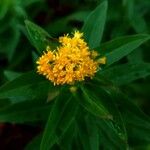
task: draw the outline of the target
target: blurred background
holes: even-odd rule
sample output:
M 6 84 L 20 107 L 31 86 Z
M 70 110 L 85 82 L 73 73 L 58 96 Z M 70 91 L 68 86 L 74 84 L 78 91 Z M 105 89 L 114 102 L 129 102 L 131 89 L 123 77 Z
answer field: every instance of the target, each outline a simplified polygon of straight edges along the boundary
M 24 23 L 25 19 L 30 20 L 42 27 L 51 34 L 50 35 L 56 38 L 61 35 L 65 33 L 72 32 L 73 29 L 80 29 L 82 26 L 84 21 L 88 15 L 97 5 L 104 0 L 0 0 L 0 85 L 4 84 L 4 83 L 13 79 L 23 73 L 34 69 L 35 64 L 36 56 L 35 48 L 31 45 L 27 38 L 26 34 L 27 34 Z M 102 41 L 105 42 L 110 40 L 121 36 L 142 33 L 150 33 L 150 0 L 108 0 L 108 5 L 107 20 L 105 28 L 104 35 Z M 3 150 L 12 148 L 16 150 L 22 149 L 30 140 L 33 137 L 40 131 L 40 127 L 34 127 L 26 125 L 11 124 L 5 123 L 0 123 L 0 149 Z M 123 91 L 132 97 L 133 102 L 137 104 L 147 115 L 150 115 L 149 105 L 150 97 L 150 76 L 137 80 L 130 84 L 121 87 Z M 150 62 L 150 42 L 147 42 L 126 57 L 118 62 L 122 64 L 127 62 L 132 63 Z M 5 104 L 0 102 L 0 109 Z

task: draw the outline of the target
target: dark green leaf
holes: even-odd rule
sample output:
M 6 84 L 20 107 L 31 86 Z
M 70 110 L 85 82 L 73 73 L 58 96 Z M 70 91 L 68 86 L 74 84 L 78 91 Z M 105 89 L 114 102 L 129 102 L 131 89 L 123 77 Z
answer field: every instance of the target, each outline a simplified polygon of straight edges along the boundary
M 134 29 L 137 33 L 142 33 L 146 32 L 144 33 L 148 32 L 148 28 L 145 19 L 144 21 L 144 17 L 140 16 L 141 15 L 136 13 L 131 20 L 131 23 Z
M 135 64 L 125 64 L 112 67 L 102 71 L 103 72 L 99 72 L 99 74 L 104 76 L 110 80 L 114 82 L 114 84 L 118 85 L 122 85 L 127 84 L 137 79 L 145 77 L 149 75 L 150 75 L 150 64 L 148 63 L 142 63 L 138 64 L 139 63 Z
M 18 43 L 20 38 L 20 34 L 19 30 L 14 27 L 15 26 L 16 26 L 16 24 L 14 21 L 12 24 L 13 27 L 11 28 L 10 28 L 1 34 L 0 41 L 0 52 L 1 52 L 5 53 L 8 58 L 9 61 L 11 61 L 16 49 Z
M 58 33 L 68 32 L 72 32 L 72 28 L 71 23 L 74 22 L 83 22 L 86 18 L 89 15 L 90 11 L 81 11 L 77 10 L 79 11 L 73 13 L 70 15 L 66 17 L 64 17 L 60 19 L 60 18 L 55 21 L 51 22 L 47 27 L 46 29 L 53 35 L 56 35 L 57 37 Z M 61 25 L 61 29 L 60 27 Z
M 136 7 L 135 2 L 134 0 L 124 0 L 124 4 L 126 8 L 127 15 L 129 19 L 131 24 L 136 32 L 139 33 L 144 32 L 146 31 L 147 33 L 147 28 L 146 21 L 145 21 L 143 16 L 138 12 L 140 11 L 137 11 L 135 7 Z
M 25 150 L 40 150 L 40 144 L 42 137 L 41 133 L 40 135 L 36 136 L 33 140 L 30 141 L 30 144 L 29 142 L 25 148 Z
M 26 20 L 25 22 L 29 37 L 29 39 L 33 46 L 38 50 L 39 54 L 41 54 L 45 49 L 46 51 L 46 47 L 48 46 L 51 46 L 53 48 L 57 41 L 50 36 L 46 31 L 37 25 L 33 23 L 30 21 Z
M 42 150 L 47 150 L 51 149 L 53 145 L 59 141 L 59 140 L 64 134 L 67 130 L 74 119 L 75 113 L 76 113 L 77 105 L 76 101 L 69 95 L 68 91 L 61 91 L 62 93 L 56 100 L 51 111 L 48 121 L 46 125 L 42 140 L 40 148 Z M 68 95 L 65 94 L 67 93 Z
M 91 113 L 101 118 L 109 119 L 113 118 L 112 117 L 108 111 L 102 104 L 100 100 L 95 98 L 96 97 L 92 97 L 84 87 L 81 87 L 83 95 L 79 95 L 81 96 L 76 99 L 79 99 L 79 101 L 84 108 Z
M 0 2 L 0 20 L 3 19 L 7 12 L 8 11 L 10 2 L 7 0 L 8 1 L 2 0 Z
M 52 89 L 53 86 L 51 82 L 47 80 L 46 80 L 42 77 L 36 73 L 34 72 L 28 72 L 30 73 L 26 73 L 20 76 L 14 80 L 7 83 L 0 87 L 0 98 L 17 98 L 18 100 L 18 101 L 23 98 L 28 99 L 42 98 L 47 97 L 48 93 L 49 90 Z
M 132 18 L 134 14 L 134 9 L 135 11 L 134 7 L 135 5 L 134 4 L 134 0 L 124 0 L 123 3 L 123 4 L 126 9 L 126 11 L 128 18 L 132 19 L 130 18 Z
M 150 118 L 145 115 L 128 97 L 121 92 L 120 93 L 119 89 L 112 87 L 114 88 L 109 87 L 110 92 L 112 93 L 116 93 L 116 98 L 115 100 L 118 106 L 118 108 L 120 112 L 123 117 L 123 119 L 125 123 L 129 139 L 129 144 L 133 145 L 132 144 L 134 143 L 134 145 L 138 143 L 140 145 L 144 144 L 142 143 L 149 144 L 150 142 Z
M 5 77 L 10 81 L 11 81 L 20 76 L 22 73 L 15 72 L 13 71 L 5 70 L 4 73 Z
M 84 150 L 99 150 L 99 142 L 100 140 L 99 135 L 99 131 L 97 125 L 96 127 L 96 122 L 92 119 L 87 116 L 82 116 L 79 122 L 78 123 L 78 131 L 80 142 L 81 140 L 82 148 Z
M 150 121 L 149 119 L 145 120 L 144 118 L 141 118 L 135 114 L 131 112 L 129 112 L 127 111 L 124 115 L 125 120 L 128 133 L 129 137 L 130 144 L 133 145 L 139 146 L 143 144 L 148 145 L 149 145 L 150 141 Z
M 101 41 L 104 28 L 106 18 L 107 6 L 107 1 L 105 1 L 99 5 L 87 18 L 87 20 L 86 20 L 82 29 L 83 32 L 85 36 L 85 38 L 90 47 L 90 48 L 94 48 L 99 46 Z
M 59 146 L 61 150 L 72 150 L 73 140 L 74 137 L 76 133 L 75 126 L 76 128 L 75 123 L 75 121 L 73 121 L 70 125 L 69 127 L 66 131 L 61 137 L 57 143 Z
M 82 11 L 78 11 L 73 13 L 67 17 L 68 22 L 69 21 L 74 21 L 72 20 L 76 21 L 75 20 L 83 22 L 90 13 L 90 11 L 84 11 L 86 10 Z
M 117 96 L 115 100 L 118 105 L 120 112 L 122 115 L 126 126 L 129 139 L 129 144 L 134 144 L 138 142 L 139 146 L 140 145 L 144 144 L 142 143 L 149 144 L 150 140 L 150 118 L 143 113 L 128 97 L 119 91 L 119 89 L 115 88 L 117 89 L 113 88 L 115 89 L 111 89 L 111 91 L 116 93 Z
M 144 61 L 143 58 L 143 49 L 142 48 L 138 48 L 132 52 L 127 56 L 128 62 L 133 64 L 136 63 L 142 63 Z
M 116 131 L 116 127 L 111 123 L 113 122 L 106 120 L 108 121 L 104 120 L 97 120 L 97 122 L 99 127 L 100 133 L 99 131 L 101 142 L 102 147 L 104 147 L 106 149 L 117 150 L 115 149 L 120 150 L 127 150 L 127 146 L 126 146 L 127 144 L 119 137 L 117 132 Z
M 21 1 L 21 4 L 26 7 L 36 3 L 40 2 L 40 0 L 33 0 L 27 1 L 29 0 L 23 0 L 25 1 Z
M 8 106 L 1 109 L 0 110 L 0 122 L 4 122 L 19 123 L 30 122 L 42 120 L 47 120 L 49 112 L 50 112 L 51 106 L 47 104 L 43 104 L 37 100 L 32 101 L 28 100 L 28 101 L 21 102 L 14 104 L 8 105 Z
M 107 59 L 107 63 L 106 65 L 108 66 L 119 60 L 130 53 L 135 49 L 148 40 L 150 37 L 149 35 L 144 35 L 140 34 L 142 35 L 136 35 L 124 37 L 118 38 L 114 40 L 107 42 L 101 45 L 101 46 L 102 47 L 96 48 L 100 53 L 101 54 L 105 55 Z
M 113 125 L 113 129 L 116 135 L 114 135 L 118 137 L 117 138 L 121 140 L 124 147 L 127 147 L 127 135 L 124 122 L 123 123 L 123 119 L 122 116 L 117 107 L 117 104 L 115 103 L 116 99 L 115 101 L 117 95 L 115 94 L 117 93 L 111 93 L 111 91 L 109 91 L 108 92 L 107 87 L 105 87 L 103 88 L 101 84 L 100 84 L 98 80 L 96 80 L 94 84 L 93 82 L 92 84 L 86 86 L 89 94 L 90 95 L 99 101 L 101 101 L 102 105 L 107 109 L 112 116 L 112 120 L 110 120 L 111 124 Z M 107 125 L 107 120 L 106 123 Z M 109 90 L 109 87 L 108 88 Z

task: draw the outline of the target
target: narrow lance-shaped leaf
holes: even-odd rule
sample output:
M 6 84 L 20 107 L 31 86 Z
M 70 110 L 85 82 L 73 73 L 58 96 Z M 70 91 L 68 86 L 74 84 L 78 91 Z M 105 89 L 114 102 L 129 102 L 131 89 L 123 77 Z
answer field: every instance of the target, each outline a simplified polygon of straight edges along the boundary
M 31 122 L 36 121 L 47 120 L 49 112 L 50 112 L 51 107 L 52 106 L 44 103 L 43 105 L 39 100 L 34 100 L 32 101 L 28 100 L 26 101 L 13 104 L 10 105 L 1 109 L 0 110 L 0 122 L 4 122 L 17 123 Z
M 107 60 L 107 61 L 106 65 L 108 66 L 119 60 L 130 53 L 135 49 L 145 42 L 149 39 L 150 39 L 150 36 L 148 35 L 139 34 L 139 35 L 128 36 L 119 38 L 116 39 L 105 43 L 101 45 L 101 47 L 95 49 L 97 50 L 102 54 L 106 56 Z
M 25 22 L 29 37 L 28 35 L 28 37 L 33 46 L 38 50 L 39 54 L 41 54 L 45 49 L 46 51 L 46 47 L 49 46 L 52 48 L 54 48 L 55 45 L 56 47 L 57 40 L 56 40 L 49 35 L 46 31 L 37 25 L 33 23 L 30 21 L 26 20 Z
M 109 90 L 109 85 L 105 86 L 100 84 L 98 80 L 96 80 L 95 84 L 92 80 L 92 83 L 89 85 L 87 85 L 87 89 L 90 96 L 91 94 L 91 97 L 94 97 L 99 100 L 97 101 L 101 101 L 101 102 L 113 117 L 112 120 L 100 119 L 97 116 L 95 119 L 98 124 L 100 132 L 99 130 L 100 139 L 101 139 L 100 145 L 104 146 L 108 149 L 114 149 L 112 150 L 119 149 L 123 148 L 122 149 L 126 150 L 128 146 L 127 143 L 127 136 L 124 123 L 121 115 L 114 101 L 115 97 L 114 94 L 112 97 L 110 93 L 111 92 L 107 92 L 107 87 Z M 103 86 L 105 87 L 103 88 L 102 88 Z
M 128 148 L 126 147 L 126 143 L 120 138 L 119 137 L 113 125 L 112 126 L 112 122 L 107 120 L 97 120 L 97 122 L 99 127 L 100 133 L 99 131 L 101 142 L 100 146 L 105 147 L 106 149 L 117 150 L 115 149 L 122 150 L 127 150 Z
M 11 81 L 20 76 L 22 73 L 12 71 L 6 70 L 5 69 L 4 74 L 8 81 Z
M 12 59 L 14 54 L 18 43 L 20 38 L 20 33 L 14 26 L 16 25 L 14 22 L 12 30 L 10 30 L 11 32 L 10 31 L 9 36 L 4 36 L 6 35 L 8 31 L 2 33 L 1 37 L 0 38 L 0 51 L 4 53 L 5 53 L 9 60 L 10 62 Z M 8 20 L 4 21 L 7 22 L 7 21 Z M 0 25 L 1 27 L 1 23 Z
M 106 69 L 99 73 L 99 75 L 105 76 L 106 77 L 110 80 L 115 84 L 118 85 L 122 85 L 127 84 L 131 82 L 140 78 L 146 77 L 146 76 L 150 75 L 150 64 L 148 63 L 142 63 L 140 64 L 126 64 L 115 66 L 111 68 Z
M 132 52 L 127 56 L 128 62 L 133 64 L 138 63 L 139 63 L 139 64 L 144 62 L 143 57 L 143 51 L 142 47 L 140 47 L 138 48 Z
M 42 138 L 42 134 L 40 134 L 34 138 L 29 142 L 25 148 L 25 150 L 32 150 L 37 149 L 35 150 L 40 150 L 40 143 Z
M 124 119 L 124 123 L 125 122 L 128 135 L 129 140 L 135 144 L 137 145 L 137 141 L 139 145 L 144 143 L 148 145 L 149 145 L 150 141 L 150 118 L 143 113 L 128 97 L 118 90 L 116 89 L 111 89 L 112 91 L 117 92 L 116 94 L 118 98 L 116 98 L 116 102 L 118 105 L 120 110 L 121 110 L 120 112 L 122 115 Z M 121 101 L 120 99 L 121 96 Z
M 111 124 L 114 126 L 114 129 L 113 129 L 116 135 L 120 139 L 124 142 L 124 146 L 127 147 L 127 134 L 126 132 L 124 123 L 121 115 L 117 107 L 117 104 L 115 103 L 116 95 L 117 97 L 116 93 L 112 93 L 109 89 L 109 85 L 103 87 L 97 79 L 96 81 L 96 85 L 95 83 L 89 84 L 91 85 L 87 87 L 87 89 L 90 96 L 91 94 L 91 97 L 95 97 L 95 99 L 98 99 L 105 107 L 113 117 L 112 120 Z
M 128 137 L 131 142 L 132 140 L 132 144 L 135 145 L 149 145 L 150 141 L 150 121 L 149 119 L 145 120 L 145 118 L 141 118 L 139 117 L 135 114 L 130 112 L 125 112 L 127 113 L 123 114 L 125 119 L 127 131 L 129 136 Z
M 70 97 L 70 95 L 65 95 L 66 91 L 62 91 L 63 94 L 61 95 L 56 99 L 52 109 L 50 113 L 50 115 L 47 123 L 45 129 L 42 140 L 40 148 L 40 150 L 47 150 L 51 149 L 54 144 L 58 142 L 61 137 L 62 137 L 69 127 L 74 119 L 74 116 L 76 112 L 77 107 L 77 103 L 76 102 L 73 98 L 74 97 Z M 59 132 L 56 130 L 62 131 L 58 133 Z
M 136 4 L 135 6 L 135 1 L 133 0 L 125 0 L 124 3 L 124 7 L 125 5 L 127 15 L 129 19 L 130 23 L 134 30 L 138 33 L 143 33 L 148 31 L 148 29 L 145 19 L 144 21 L 144 17 L 135 9 Z
M 11 3 L 7 0 L 6 1 L 2 0 L 0 2 L 0 20 L 4 18 L 9 8 L 9 3 Z
M 31 99 L 47 97 L 48 93 L 49 90 L 52 89 L 53 86 L 52 83 L 46 80 L 42 77 L 37 74 L 38 73 L 32 72 L 27 72 L 29 73 L 24 73 L 24 74 L 9 82 L 0 87 L 0 98 L 19 98 L 19 102 L 21 98 L 26 99 Z
M 63 135 L 61 137 L 57 143 L 59 145 L 60 149 L 65 150 L 71 150 L 72 148 L 74 137 L 76 134 L 76 125 L 74 120 L 69 126 L 69 128 L 67 128 L 67 129 Z
M 96 124 L 96 121 L 91 118 L 88 116 L 82 116 L 82 117 L 78 122 L 78 129 L 77 127 L 78 131 L 79 139 L 81 142 L 83 149 L 84 150 L 99 150 L 99 143 L 100 139 L 99 136 L 99 132 L 98 128 Z
M 85 36 L 85 38 L 90 47 L 90 48 L 94 48 L 99 46 L 102 38 L 104 27 L 106 19 L 107 5 L 107 1 L 105 1 L 99 5 L 87 18 L 87 20 L 86 20 L 82 29 L 83 32 Z
M 81 101 L 81 96 L 80 98 L 77 94 L 76 97 L 79 101 L 79 102 L 86 110 L 95 115 L 101 118 L 108 119 L 112 119 L 112 117 L 108 111 L 99 100 L 100 99 L 94 99 L 96 98 L 92 97 L 91 96 L 85 88 L 86 87 L 81 87 L 82 93 L 82 99 Z

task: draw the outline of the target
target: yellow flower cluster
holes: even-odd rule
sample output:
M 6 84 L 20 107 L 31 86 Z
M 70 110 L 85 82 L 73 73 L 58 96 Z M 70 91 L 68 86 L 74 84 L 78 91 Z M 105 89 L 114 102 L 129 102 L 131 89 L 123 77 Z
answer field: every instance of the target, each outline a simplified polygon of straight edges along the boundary
M 106 60 L 106 58 L 104 57 L 96 60 L 97 55 L 99 54 L 95 51 L 89 51 L 89 48 L 83 38 L 83 33 L 78 32 L 80 31 L 75 31 L 72 38 L 68 34 L 61 37 L 59 39 L 60 46 L 57 47 L 56 50 L 51 51 L 50 47 L 47 47 L 47 51 L 37 60 L 38 68 L 37 66 L 38 73 L 44 75 L 48 79 L 54 83 L 54 85 L 67 84 L 72 84 L 76 81 L 83 81 L 86 77 L 90 77 L 92 78 L 97 71 L 99 66 L 99 64 L 105 64 Z

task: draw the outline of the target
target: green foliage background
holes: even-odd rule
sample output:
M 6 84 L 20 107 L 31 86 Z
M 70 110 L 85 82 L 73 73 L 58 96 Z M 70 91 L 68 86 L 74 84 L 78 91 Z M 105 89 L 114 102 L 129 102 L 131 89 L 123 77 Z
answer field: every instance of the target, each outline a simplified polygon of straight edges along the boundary
M 0 123 L 7 123 L 24 124 L 42 128 L 41 132 L 26 145 L 26 150 L 47 150 L 51 149 L 70 150 L 74 149 L 81 150 L 125 150 L 129 149 L 134 150 L 150 150 L 150 113 L 149 109 L 150 87 L 150 46 L 149 42 L 150 20 L 150 1 L 148 0 L 89 0 L 61 0 L 55 1 L 49 0 L 1 0 L 0 3 L 0 100 Z M 35 61 L 40 56 L 47 46 L 56 47 L 57 43 L 54 39 L 65 33 L 71 33 L 74 29 L 78 29 L 84 33 L 84 37 L 91 49 L 97 50 L 102 55 L 107 56 L 107 63 L 96 75 L 92 80 L 88 80 L 74 85 L 78 89 L 74 92 L 70 92 L 70 86 L 55 86 L 44 78 L 36 73 L 36 68 Z

